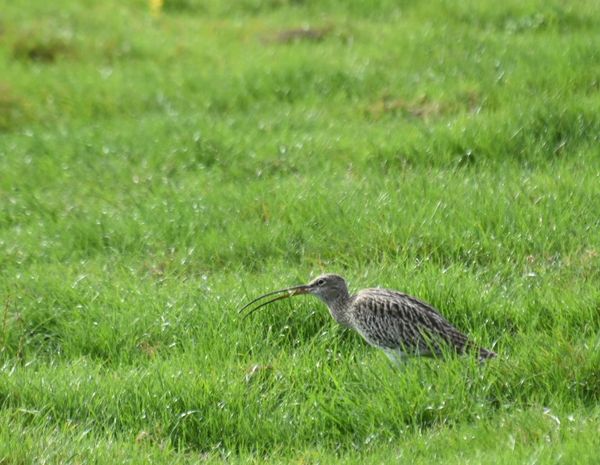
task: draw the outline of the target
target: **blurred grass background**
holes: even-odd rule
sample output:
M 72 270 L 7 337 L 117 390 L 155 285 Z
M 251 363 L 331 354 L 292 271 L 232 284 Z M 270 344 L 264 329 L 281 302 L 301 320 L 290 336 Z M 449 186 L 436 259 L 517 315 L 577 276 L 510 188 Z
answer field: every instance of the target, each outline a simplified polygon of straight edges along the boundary
M 418 463 L 595 463 L 600 438 L 600 232 L 600 51 L 600 9 L 594 1 L 368 1 L 265 1 L 167 0 L 160 2 L 34 1 L 4 5 L 0 25 L 0 300 L 2 310 L 0 394 L 0 460 L 4 463 L 140 463 L 256 463 L 383 463 L 408 460 Z M 399 372 L 355 335 L 336 326 L 320 303 L 306 298 L 275 306 L 242 323 L 234 311 L 246 298 L 274 288 L 300 283 L 325 270 L 342 273 L 354 289 L 379 285 L 400 289 L 431 302 L 459 327 L 501 356 L 481 369 L 468 360 L 416 361 Z

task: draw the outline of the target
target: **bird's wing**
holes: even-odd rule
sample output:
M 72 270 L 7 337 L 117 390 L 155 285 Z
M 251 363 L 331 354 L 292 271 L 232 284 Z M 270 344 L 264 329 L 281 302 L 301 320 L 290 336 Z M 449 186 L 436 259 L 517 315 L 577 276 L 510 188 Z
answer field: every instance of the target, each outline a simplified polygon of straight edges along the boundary
M 467 337 L 450 324 L 437 310 L 427 303 L 408 295 L 392 290 L 376 288 L 377 289 L 365 289 L 355 296 L 352 306 L 352 315 L 356 328 L 370 343 L 382 347 L 415 351 L 422 354 L 440 353 L 442 344 L 447 344 L 459 352 L 463 352 L 469 344 Z

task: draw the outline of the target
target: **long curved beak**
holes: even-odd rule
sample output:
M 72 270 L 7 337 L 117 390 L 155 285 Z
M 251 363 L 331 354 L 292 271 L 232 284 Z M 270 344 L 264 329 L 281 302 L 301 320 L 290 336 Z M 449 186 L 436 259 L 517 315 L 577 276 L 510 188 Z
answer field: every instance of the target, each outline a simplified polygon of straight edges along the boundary
M 299 285 L 274 291 L 261 295 L 242 307 L 237 313 L 242 313 L 244 310 L 263 299 L 274 295 L 281 294 L 281 295 L 262 303 L 249 311 L 244 315 L 244 319 L 262 307 L 279 300 L 289 298 L 296 295 L 305 294 L 310 292 L 310 287 L 307 285 Z

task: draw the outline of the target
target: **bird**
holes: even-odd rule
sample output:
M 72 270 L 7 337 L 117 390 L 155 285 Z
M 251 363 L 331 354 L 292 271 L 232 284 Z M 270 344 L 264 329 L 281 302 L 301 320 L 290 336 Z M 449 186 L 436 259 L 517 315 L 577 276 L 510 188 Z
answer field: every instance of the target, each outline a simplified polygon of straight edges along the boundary
M 245 318 L 259 309 L 276 301 L 304 294 L 310 294 L 317 297 L 326 304 L 333 319 L 342 326 L 355 330 L 368 344 L 382 350 L 395 363 L 400 364 L 408 358 L 418 356 L 438 357 L 447 352 L 454 352 L 460 354 L 475 353 L 480 361 L 496 357 L 496 352 L 478 346 L 440 314 L 432 305 L 402 292 L 383 288 L 370 288 L 361 290 L 355 294 L 350 294 L 346 281 L 341 275 L 329 273 L 317 277 L 307 284 L 290 287 L 266 293 L 249 302 L 239 310 L 240 314 L 255 304 L 260 304 L 245 313 Z M 265 298 L 274 296 L 271 300 L 260 302 Z

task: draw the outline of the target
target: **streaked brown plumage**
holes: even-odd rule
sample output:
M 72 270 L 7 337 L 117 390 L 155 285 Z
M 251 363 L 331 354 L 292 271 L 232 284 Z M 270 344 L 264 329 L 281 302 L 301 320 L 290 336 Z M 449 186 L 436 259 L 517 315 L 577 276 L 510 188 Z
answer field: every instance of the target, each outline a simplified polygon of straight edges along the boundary
M 274 291 L 263 295 L 252 301 L 242 308 L 240 312 L 268 296 L 278 296 L 255 307 L 247 315 L 272 302 L 297 295 L 309 293 L 321 299 L 328 307 L 333 318 L 339 323 L 355 330 L 370 344 L 383 350 L 392 360 L 397 361 L 406 356 L 436 356 L 442 354 L 445 347 L 461 354 L 474 351 L 481 360 L 494 357 L 495 353 L 486 349 L 478 347 L 452 325 L 432 306 L 418 299 L 397 291 L 380 288 L 363 289 L 353 296 L 349 292 L 345 281 L 341 276 L 334 274 L 326 274 L 316 278 L 308 284 Z

